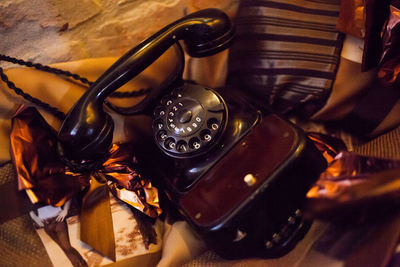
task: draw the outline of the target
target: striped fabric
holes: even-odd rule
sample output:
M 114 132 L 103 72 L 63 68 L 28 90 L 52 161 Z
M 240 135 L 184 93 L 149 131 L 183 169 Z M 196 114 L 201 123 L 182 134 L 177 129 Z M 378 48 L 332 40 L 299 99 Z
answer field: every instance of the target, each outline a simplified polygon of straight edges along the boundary
M 253 100 L 261 105 L 272 107 L 274 110 L 284 114 L 296 112 L 296 115 L 308 116 L 321 108 L 329 95 L 339 61 L 341 46 L 344 37 L 336 31 L 336 23 L 339 13 L 340 1 L 336 0 L 242 0 L 235 22 L 237 29 L 237 37 L 230 51 L 228 67 L 228 78 L 227 83 L 249 92 Z
M 358 153 L 362 155 L 377 157 L 382 158 L 387 158 L 395 160 L 400 160 L 400 126 L 394 129 L 373 139 L 368 142 L 361 143 L 359 142 L 354 144 L 354 152 Z

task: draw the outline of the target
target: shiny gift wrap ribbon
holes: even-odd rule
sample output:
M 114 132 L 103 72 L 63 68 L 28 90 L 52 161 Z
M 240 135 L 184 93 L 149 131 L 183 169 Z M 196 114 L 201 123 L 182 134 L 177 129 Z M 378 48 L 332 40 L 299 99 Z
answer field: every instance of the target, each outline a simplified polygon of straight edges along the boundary
M 364 156 L 347 150 L 342 144 L 338 146 L 324 136 L 317 134 L 308 135 L 328 161 L 328 166 L 308 193 L 304 208 L 304 216 L 310 219 L 320 219 L 341 224 L 328 229 L 326 237 L 324 233 L 322 243 L 323 251 L 330 256 L 345 255 L 340 257 L 341 265 L 348 267 L 359 266 L 378 266 L 382 267 L 397 266 L 396 256 L 392 256 L 398 246 L 400 234 L 400 215 L 399 211 L 400 197 L 400 161 L 381 158 Z M 336 239 L 331 235 L 333 229 Z
M 381 32 L 381 35 L 383 51 L 380 62 L 380 67 L 378 73 L 378 77 L 386 86 L 397 83 L 397 87 L 399 82 L 398 78 L 400 73 L 400 52 L 399 48 L 400 42 L 400 3 L 398 2 L 394 5 L 390 5 L 390 12 L 385 24 Z
M 134 168 L 137 163 L 130 144 L 114 144 L 110 150 L 108 158 L 102 165 L 100 169 L 85 173 L 79 173 L 70 171 L 60 158 L 57 151 L 57 135 L 55 130 L 49 125 L 35 108 L 29 107 L 22 107 L 13 118 L 11 136 L 11 155 L 18 175 L 18 190 L 25 190 L 33 203 L 40 202 L 55 206 L 60 206 L 80 192 L 85 191 L 81 206 L 80 222 L 81 226 L 81 240 L 101 253 L 115 261 L 115 244 L 109 196 L 109 191 L 116 197 L 151 217 L 156 217 L 161 214 L 157 189 L 153 187 L 149 180 L 141 176 Z
M 322 135 L 314 134 L 310 134 L 309 137 L 315 143 L 317 148 L 321 151 L 327 160 L 328 166 L 308 192 L 304 210 L 305 216 L 314 219 L 322 219 L 332 221 L 341 221 L 361 223 L 371 220 L 378 219 L 384 215 L 390 214 L 395 210 L 400 203 L 400 161 L 364 156 L 346 150 L 344 145 L 332 145 L 333 139 L 328 140 Z
M 365 8 L 366 0 L 342 0 L 341 4 L 339 16 L 336 27 L 339 31 L 356 37 L 362 39 L 365 37 L 365 25 L 366 15 Z

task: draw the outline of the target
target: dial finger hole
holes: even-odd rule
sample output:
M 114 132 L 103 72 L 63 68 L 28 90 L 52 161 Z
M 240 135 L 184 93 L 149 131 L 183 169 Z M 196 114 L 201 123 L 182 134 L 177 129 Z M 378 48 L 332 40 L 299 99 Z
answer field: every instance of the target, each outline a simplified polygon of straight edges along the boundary
M 170 150 L 174 149 L 176 145 L 175 142 L 176 141 L 172 138 L 170 137 L 166 139 L 164 143 L 165 148 L 169 149 Z
M 181 140 L 177 142 L 176 149 L 178 152 L 182 152 L 183 153 L 187 151 L 188 150 L 188 146 L 186 142 L 182 140 Z
M 212 138 L 211 132 L 208 130 L 203 130 L 200 135 L 202 140 L 206 142 L 210 142 Z
M 158 130 L 162 130 L 164 126 L 163 122 L 160 120 L 156 120 L 154 123 L 154 128 Z
M 197 138 L 191 138 L 189 142 L 189 147 L 192 149 L 197 150 L 201 147 L 201 143 L 199 139 Z
M 157 135 L 159 139 L 160 140 L 162 141 L 167 139 L 168 135 L 167 137 L 167 132 L 164 130 L 160 130 L 162 131 L 159 131 Z
M 154 112 L 154 117 L 156 118 L 164 116 L 166 114 L 164 109 L 161 107 L 159 107 L 155 109 Z
M 220 124 L 218 120 L 214 118 L 212 118 L 208 120 L 207 123 L 208 128 L 214 131 L 217 131 L 219 128 Z

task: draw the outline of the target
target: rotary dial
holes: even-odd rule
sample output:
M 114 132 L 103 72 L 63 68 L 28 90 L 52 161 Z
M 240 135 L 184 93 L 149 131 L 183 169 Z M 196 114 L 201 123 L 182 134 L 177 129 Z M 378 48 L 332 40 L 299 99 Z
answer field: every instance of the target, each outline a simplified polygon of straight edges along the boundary
M 170 94 L 164 97 L 154 111 L 153 130 L 155 140 L 159 147 L 166 153 L 172 156 L 179 157 L 187 157 L 199 155 L 209 150 L 219 137 L 225 127 L 227 112 L 225 103 L 219 95 L 214 91 L 199 85 L 185 84 L 184 87 L 177 88 Z

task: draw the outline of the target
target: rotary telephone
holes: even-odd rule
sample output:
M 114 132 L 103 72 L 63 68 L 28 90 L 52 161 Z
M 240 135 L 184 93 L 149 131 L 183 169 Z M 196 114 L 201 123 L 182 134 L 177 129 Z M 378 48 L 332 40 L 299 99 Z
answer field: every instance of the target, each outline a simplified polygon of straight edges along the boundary
M 186 16 L 164 28 L 125 54 L 100 77 L 78 101 L 68 114 L 58 133 L 60 155 L 72 166 L 88 167 L 102 163 L 111 144 L 114 126 L 112 118 L 105 110 L 105 106 L 124 115 L 144 114 L 152 117 L 152 137 L 143 137 L 143 142 L 138 146 L 137 155 L 151 173 L 153 181 L 165 194 L 172 209 L 188 222 L 213 250 L 225 258 L 258 257 L 268 258 L 281 256 L 291 250 L 307 231 L 310 223 L 302 219 L 300 208 L 309 187 L 325 167 L 324 159 L 299 128 L 272 112 L 262 112 L 242 97 L 244 93 L 234 88 L 227 88 L 217 91 L 195 83 L 182 80 L 183 60 L 177 62 L 174 72 L 162 86 L 150 91 L 142 101 L 132 107 L 119 107 L 107 101 L 106 97 L 140 73 L 172 46 L 183 59 L 183 54 L 178 41 L 183 40 L 188 54 L 193 57 L 210 56 L 227 48 L 233 40 L 234 28 L 227 15 L 216 9 L 206 9 Z

